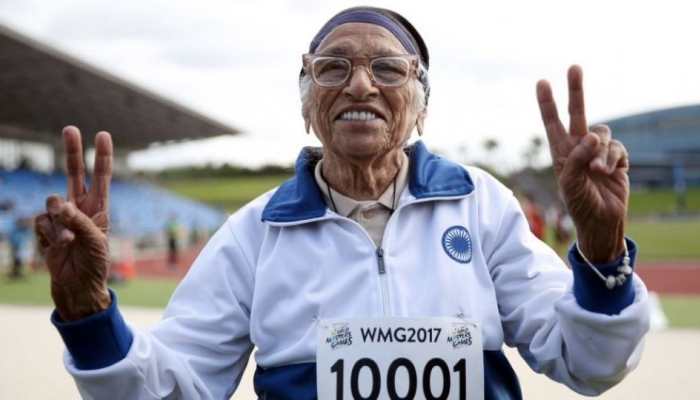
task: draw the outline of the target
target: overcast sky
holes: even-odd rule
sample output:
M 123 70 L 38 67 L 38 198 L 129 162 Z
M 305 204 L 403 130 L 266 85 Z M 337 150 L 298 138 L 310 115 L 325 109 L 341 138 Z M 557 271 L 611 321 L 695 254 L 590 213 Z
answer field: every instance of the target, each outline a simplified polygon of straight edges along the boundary
M 589 122 L 660 108 L 700 103 L 700 53 L 696 47 L 700 32 L 697 1 L 505 1 L 402 1 L 372 1 L 373 5 L 395 9 L 409 19 L 422 34 L 430 50 L 432 91 L 424 139 L 429 146 L 457 159 L 485 160 L 483 140 L 495 137 L 501 144 L 497 154 L 487 161 L 504 170 L 519 164 L 522 151 L 534 135 L 544 136 L 535 97 L 535 82 L 544 77 L 552 82 L 561 113 L 566 111 L 566 68 L 573 63 L 582 64 Z M 131 165 L 140 168 L 164 167 L 180 163 L 229 162 L 254 166 L 266 163 L 291 163 L 302 145 L 319 143 L 304 133 L 297 84 L 301 56 L 316 31 L 334 13 L 359 3 L 346 1 L 239 1 L 121 0 L 117 2 L 86 0 L 0 0 L 0 22 L 112 73 L 244 131 L 245 135 L 145 151 L 131 156 Z

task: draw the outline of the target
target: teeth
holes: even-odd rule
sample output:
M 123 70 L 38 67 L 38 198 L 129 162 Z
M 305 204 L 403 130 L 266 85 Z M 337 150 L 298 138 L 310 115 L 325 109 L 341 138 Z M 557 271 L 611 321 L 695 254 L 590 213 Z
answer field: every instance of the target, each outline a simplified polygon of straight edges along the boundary
M 375 113 L 364 111 L 357 112 L 359 111 L 349 111 L 345 112 L 341 115 L 341 120 L 348 120 L 352 121 L 354 120 L 361 121 L 365 121 L 378 118 Z

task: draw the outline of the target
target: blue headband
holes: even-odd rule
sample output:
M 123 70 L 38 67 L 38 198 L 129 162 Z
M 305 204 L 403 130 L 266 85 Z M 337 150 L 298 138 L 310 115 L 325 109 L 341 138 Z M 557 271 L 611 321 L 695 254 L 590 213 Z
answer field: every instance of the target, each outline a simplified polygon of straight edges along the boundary
M 352 10 L 335 16 L 324 25 L 311 42 L 309 49 L 309 53 L 313 54 L 326 36 L 334 29 L 341 24 L 357 22 L 360 23 L 369 23 L 383 27 L 389 31 L 400 41 L 403 46 L 410 54 L 419 55 L 418 51 L 410 37 L 402 27 L 396 22 L 390 18 L 374 11 L 364 10 Z
M 368 23 L 383 27 L 393 34 L 410 54 L 419 56 L 421 60 L 421 65 L 425 68 L 420 68 L 418 72 L 418 80 L 422 83 L 425 93 L 425 104 L 427 105 L 430 94 L 430 86 L 427 73 L 428 63 L 428 52 L 422 39 L 413 26 L 401 16 L 389 10 L 367 7 L 359 7 L 350 9 L 343 11 L 332 18 L 326 23 L 316 35 L 312 41 L 309 48 L 309 53 L 314 54 L 320 44 L 331 31 L 340 25 L 347 23 Z M 396 16 L 400 20 L 397 20 L 383 13 L 386 12 Z M 305 72 L 302 67 L 299 78 L 301 80 L 304 76 Z

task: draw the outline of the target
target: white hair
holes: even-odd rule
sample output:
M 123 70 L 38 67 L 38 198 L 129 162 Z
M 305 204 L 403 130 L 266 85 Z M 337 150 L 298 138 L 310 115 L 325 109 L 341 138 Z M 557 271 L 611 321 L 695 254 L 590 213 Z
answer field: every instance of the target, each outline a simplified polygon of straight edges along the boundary
M 415 95 L 413 99 L 413 105 L 414 109 L 417 113 L 425 110 L 427 106 L 426 101 L 426 93 L 423 84 L 417 79 L 411 79 L 411 81 L 414 85 L 415 89 Z M 299 88 L 302 107 L 302 115 L 304 114 L 304 110 L 309 104 L 313 81 L 310 75 L 306 74 L 299 80 Z

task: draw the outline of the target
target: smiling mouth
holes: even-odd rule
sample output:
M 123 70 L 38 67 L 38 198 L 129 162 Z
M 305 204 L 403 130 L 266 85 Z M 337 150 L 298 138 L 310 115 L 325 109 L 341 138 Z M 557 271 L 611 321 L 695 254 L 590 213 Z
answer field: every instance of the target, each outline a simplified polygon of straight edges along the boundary
M 381 118 L 378 115 L 370 111 L 346 111 L 341 114 L 336 120 L 343 121 L 370 121 Z

